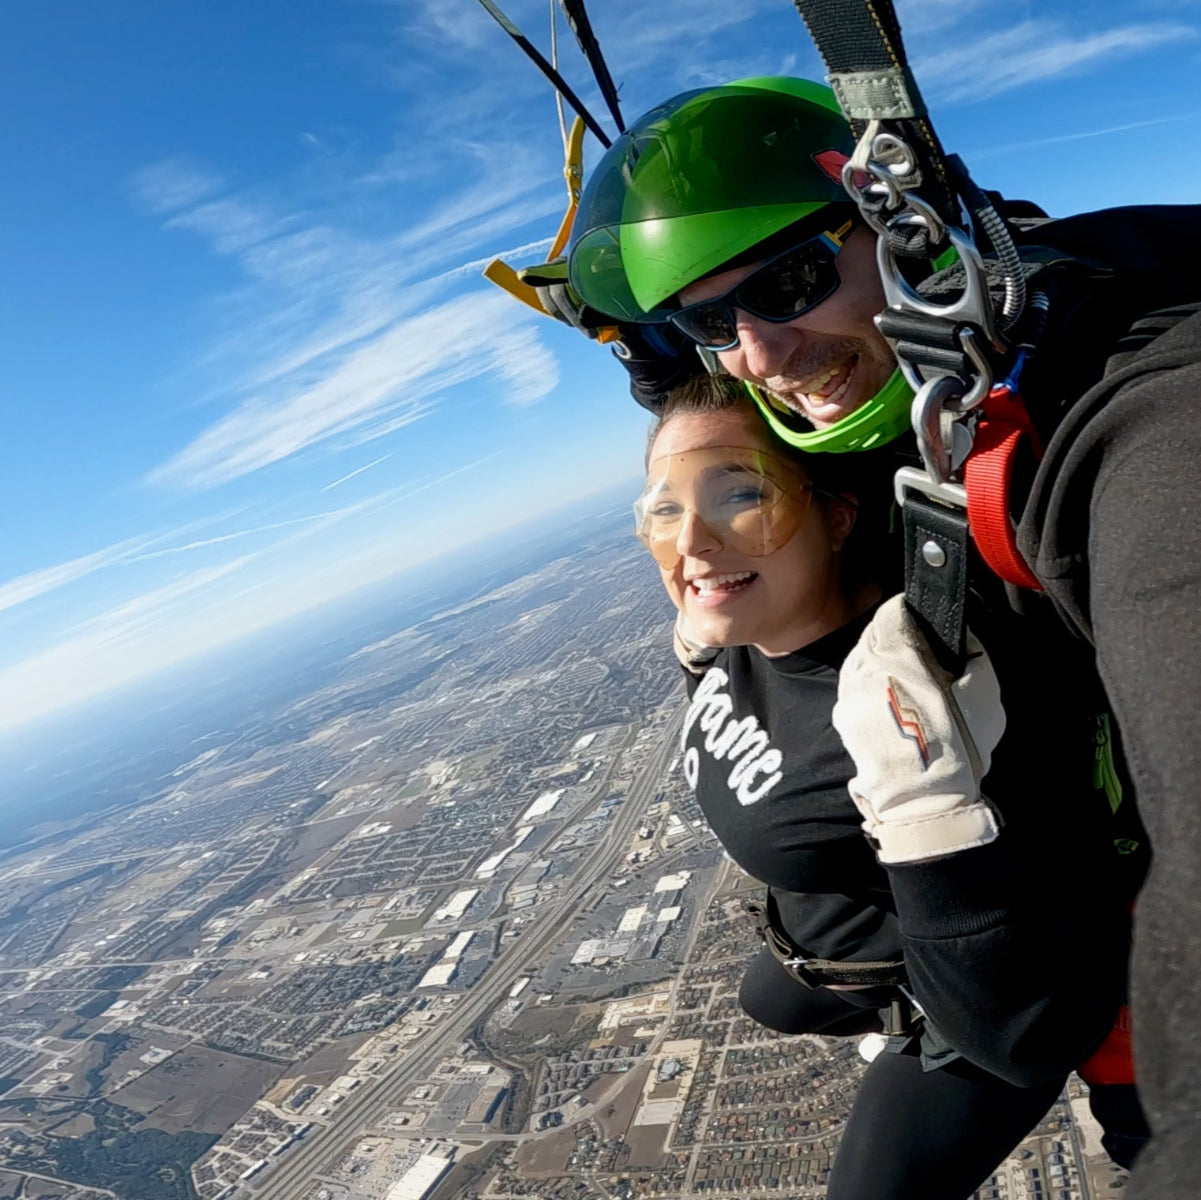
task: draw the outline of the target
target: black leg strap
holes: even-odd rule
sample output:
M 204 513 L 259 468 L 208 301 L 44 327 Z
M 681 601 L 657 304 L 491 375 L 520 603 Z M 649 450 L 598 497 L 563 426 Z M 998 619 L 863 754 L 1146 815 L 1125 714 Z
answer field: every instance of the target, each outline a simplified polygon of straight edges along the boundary
M 905 540 L 905 593 L 907 602 L 942 665 L 957 678 L 962 673 L 966 656 L 966 598 L 969 530 L 966 511 L 940 503 L 914 491 L 906 491 L 902 506 Z

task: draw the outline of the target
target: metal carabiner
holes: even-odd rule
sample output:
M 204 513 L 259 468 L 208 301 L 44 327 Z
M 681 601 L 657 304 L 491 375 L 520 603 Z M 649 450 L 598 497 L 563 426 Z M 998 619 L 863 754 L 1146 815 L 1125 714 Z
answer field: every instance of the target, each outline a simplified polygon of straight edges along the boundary
M 957 414 L 964 414 L 979 406 L 989 394 L 995 381 L 992 366 L 980 348 L 976 332 L 972 327 L 964 326 L 956 331 L 960 345 L 973 367 L 975 373 L 971 380 L 971 385 L 966 394 L 947 403 L 946 407 L 949 412 Z
M 949 375 L 936 378 L 922 383 L 911 405 L 911 422 L 916 438 L 917 446 L 928 475 L 936 484 L 945 484 L 950 480 L 953 468 L 952 447 L 948 446 L 943 429 L 943 417 L 949 406 L 964 395 L 964 383 L 958 377 Z
M 902 213 L 893 218 L 892 224 L 921 224 L 930 229 L 933 237 L 937 229 L 929 223 L 931 217 L 940 226 L 958 255 L 965 272 L 964 290 L 959 297 L 948 303 L 937 303 L 919 294 L 902 276 L 887 238 L 882 237 L 877 240 L 877 261 L 887 305 L 902 311 L 911 311 L 938 318 L 977 326 L 993 344 L 1002 345 L 995 325 L 983 262 L 977 247 L 961 229 L 943 224 L 930 209 L 928 214 L 916 210 Z

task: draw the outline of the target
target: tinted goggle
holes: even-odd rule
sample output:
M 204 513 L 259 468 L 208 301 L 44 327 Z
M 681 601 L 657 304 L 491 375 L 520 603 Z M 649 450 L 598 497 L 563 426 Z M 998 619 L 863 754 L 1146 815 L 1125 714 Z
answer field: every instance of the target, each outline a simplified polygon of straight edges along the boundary
M 736 309 L 771 323 L 785 323 L 797 318 L 829 298 L 842 283 L 835 260 L 857 222 L 853 217 L 835 230 L 827 231 L 788 249 L 764 263 L 722 295 L 687 306 L 668 314 L 667 320 L 701 347 L 716 352 L 731 350 L 739 344 Z
M 767 451 L 742 447 L 708 447 L 654 459 L 649 468 L 646 486 L 634 505 L 635 532 L 661 567 L 672 570 L 687 551 L 682 534 L 689 520 L 699 521 L 711 538 L 724 547 L 755 558 L 782 548 L 798 530 L 809 504 L 813 488 L 792 469 Z

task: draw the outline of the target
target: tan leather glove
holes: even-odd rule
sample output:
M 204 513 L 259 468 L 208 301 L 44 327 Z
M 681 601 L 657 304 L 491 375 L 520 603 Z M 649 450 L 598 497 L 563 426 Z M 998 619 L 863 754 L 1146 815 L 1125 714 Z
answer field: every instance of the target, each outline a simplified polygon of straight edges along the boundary
M 857 770 L 848 787 L 883 864 L 921 861 L 985 845 L 997 838 L 1000 819 L 981 792 L 981 783 L 1006 724 L 996 674 L 980 643 L 969 632 L 967 669 L 955 680 L 939 664 L 900 595 L 881 606 L 844 662 L 832 719 Z

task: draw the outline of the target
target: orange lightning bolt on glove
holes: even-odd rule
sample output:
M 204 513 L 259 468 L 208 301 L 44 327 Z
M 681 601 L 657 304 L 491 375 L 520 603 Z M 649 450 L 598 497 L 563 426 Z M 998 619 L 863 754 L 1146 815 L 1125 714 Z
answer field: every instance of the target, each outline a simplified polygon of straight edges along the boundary
M 882 604 L 843 664 L 833 722 L 857 768 L 848 788 L 883 864 L 922 861 L 988 844 L 999 835 L 998 815 L 981 793 L 981 781 L 989 768 L 992 754 L 1006 727 L 996 672 L 978 640 L 968 633 L 968 663 L 963 675 L 955 679 L 940 666 L 900 595 Z

